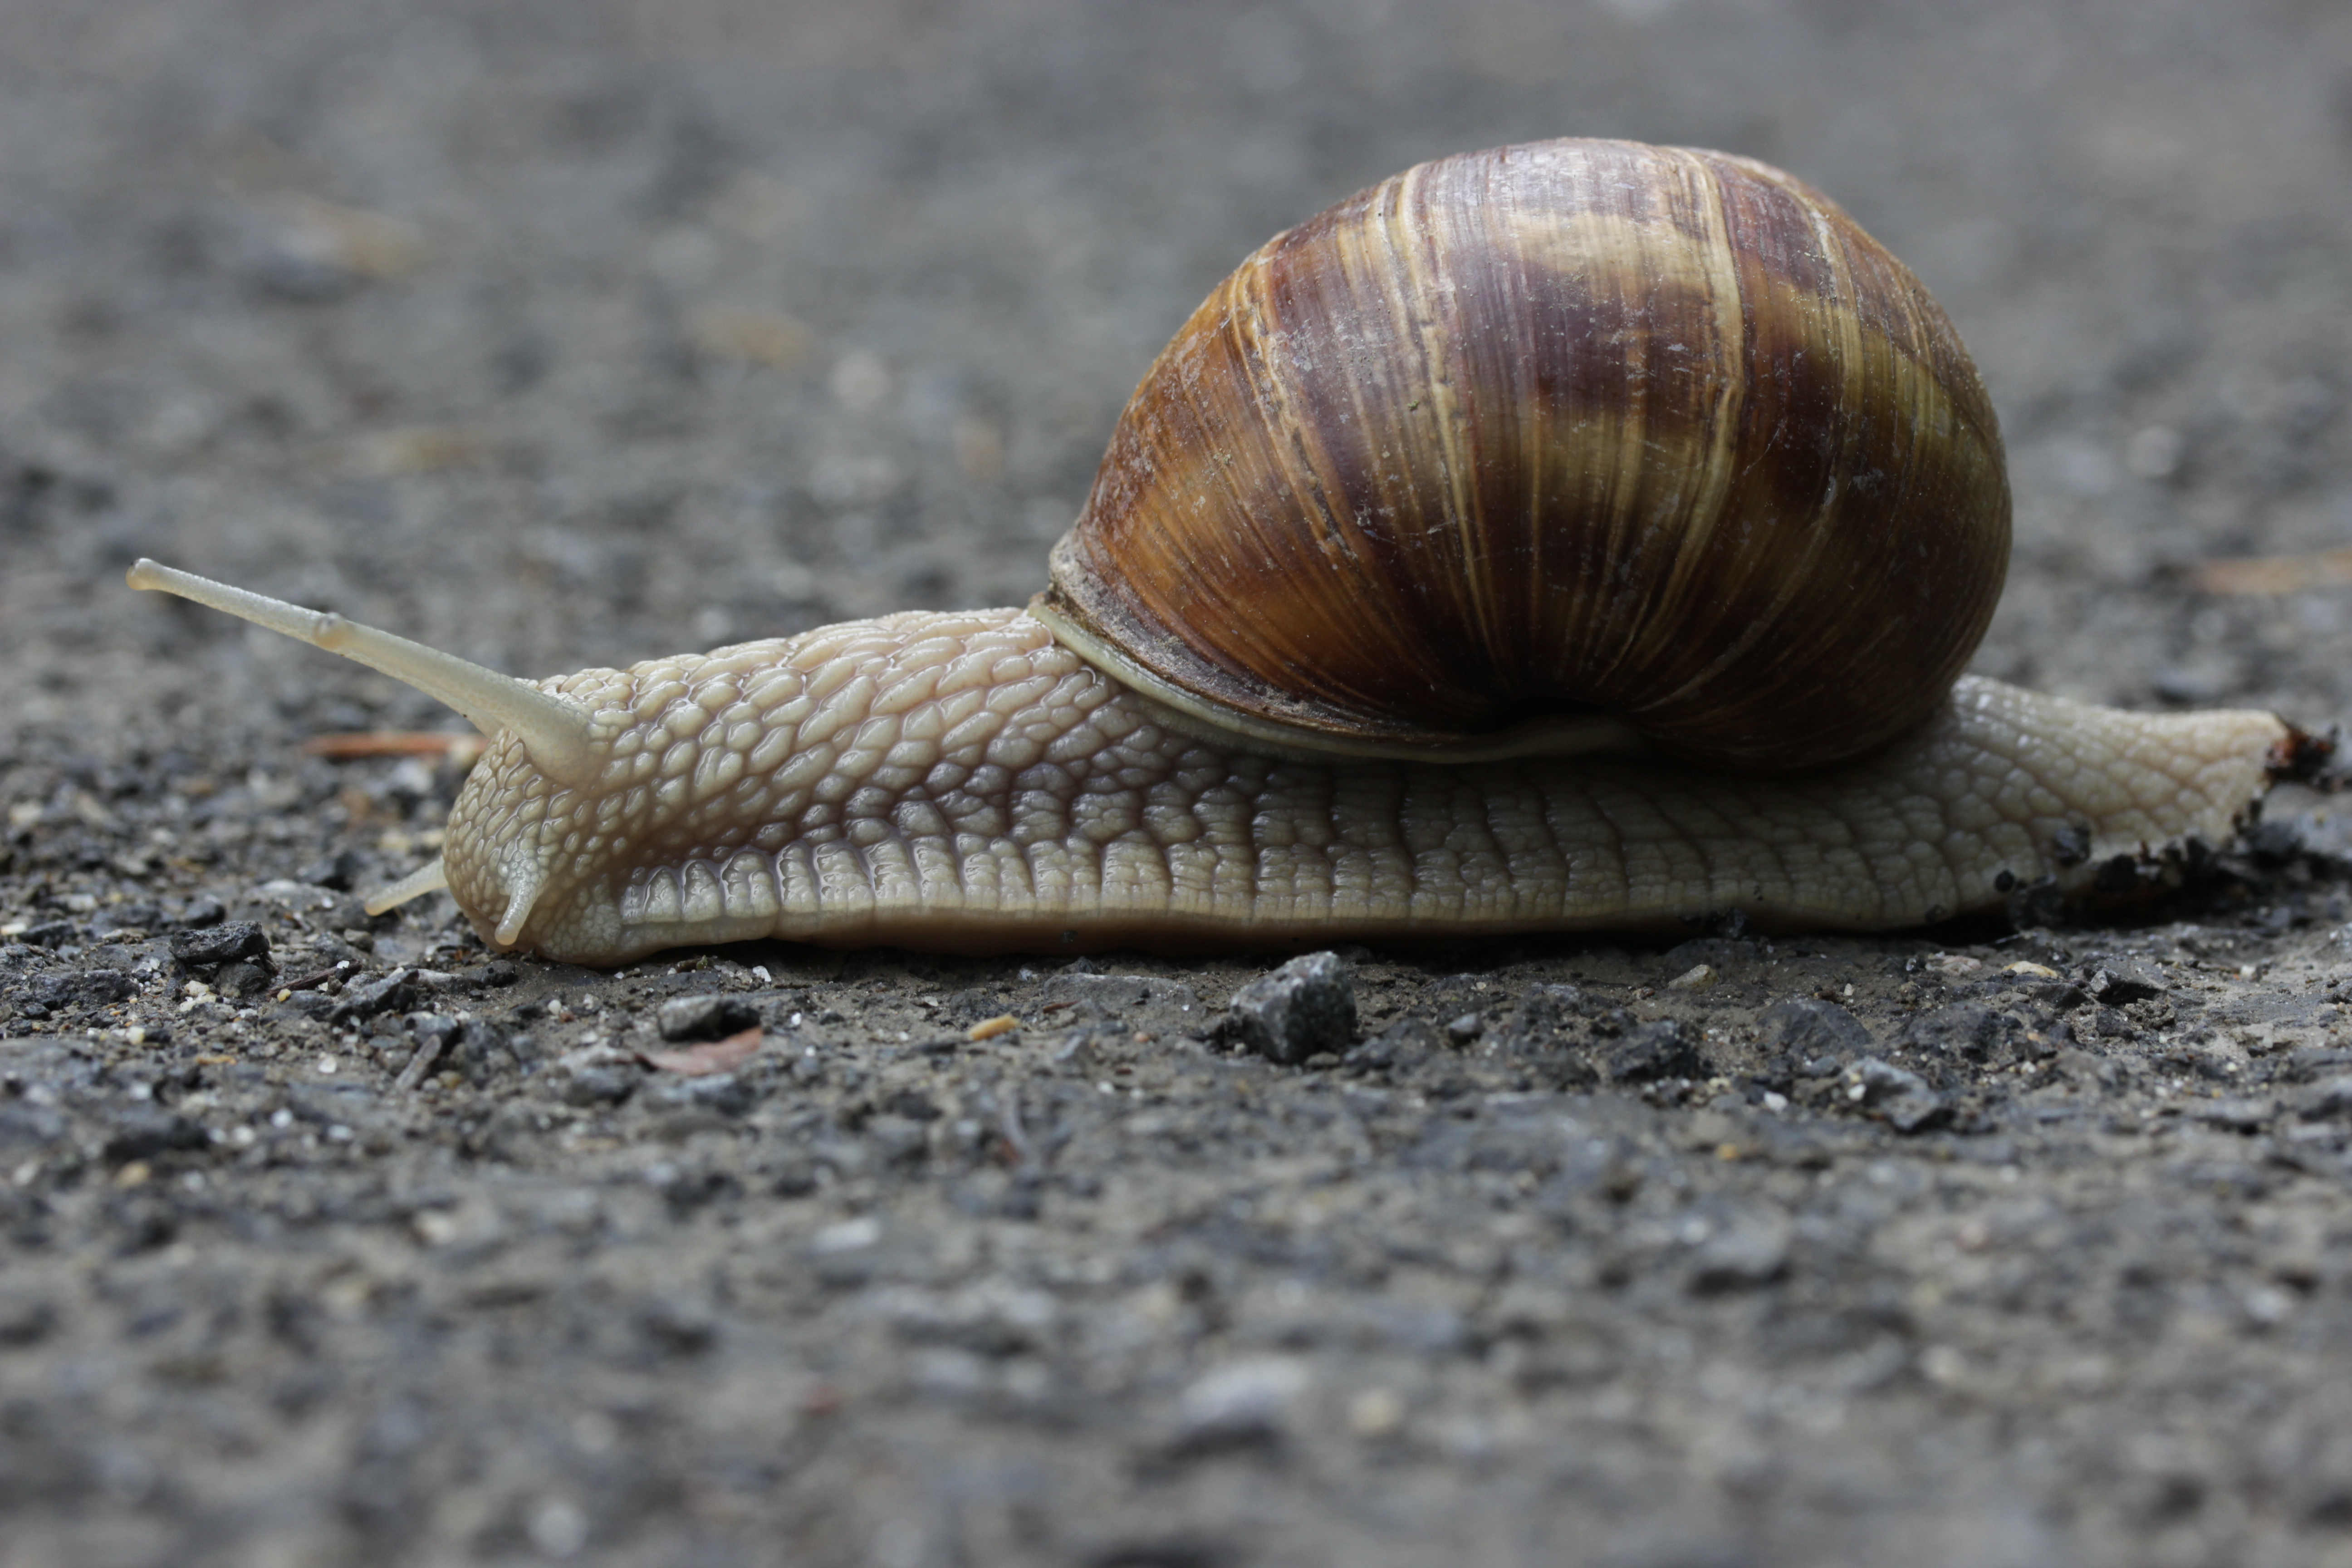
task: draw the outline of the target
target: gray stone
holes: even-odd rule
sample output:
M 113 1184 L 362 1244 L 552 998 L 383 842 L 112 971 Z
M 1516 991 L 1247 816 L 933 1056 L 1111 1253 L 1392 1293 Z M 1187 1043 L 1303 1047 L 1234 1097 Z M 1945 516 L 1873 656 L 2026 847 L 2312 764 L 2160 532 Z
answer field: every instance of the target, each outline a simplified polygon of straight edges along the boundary
M 646 1075 L 633 1055 L 604 1045 L 586 1047 L 565 1054 L 555 1062 L 550 1079 L 559 1098 L 568 1104 L 585 1107 L 620 1104 L 635 1093 Z
M 1788 1216 L 1775 1210 L 1738 1211 L 1711 1217 L 1708 1235 L 1693 1250 L 1687 1284 L 1697 1294 L 1715 1294 L 1751 1289 L 1771 1283 L 1785 1272 L 1794 1227 Z
M 337 1025 L 369 1019 L 387 1012 L 403 1011 L 415 1003 L 416 991 L 414 971 L 401 967 L 374 981 L 349 987 L 331 1017 Z
M 108 968 L 47 973 L 29 981 L 24 988 L 25 999 L 47 1008 L 76 1005 L 101 1005 L 128 1000 L 137 993 L 137 984 L 121 970 Z
M 366 869 L 366 859 L 360 852 L 347 848 L 325 857 L 306 866 L 298 872 L 298 879 L 304 883 L 343 892 L 351 891 Z
M 657 1011 L 657 1024 L 662 1038 L 672 1042 L 723 1039 L 761 1025 L 759 1010 L 749 1001 L 734 995 L 709 994 L 674 998 L 662 1004 Z
M 205 1127 L 189 1117 L 151 1106 L 134 1106 L 118 1115 L 115 1131 L 103 1144 L 102 1157 L 110 1166 L 120 1166 L 133 1161 L 148 1161 L 168 1152 L 206 1150 L 210 1142 Z
M 220 994 L 238 998 L 248 998 L 261 994 L 269 987 L 274 977 L 272 971 L 264 964 L 241 961 L 222 964 L 213 976 L 212 984 Z
M 1914 1048 L 1935 1054 L 1958 1057 L 1980 1063 L 1991 1057 L 2010 1027 L 2007 1018 L 1980 1003 L 1961 1002 L 1919 1013 L 1908 1020 L 1902 1033 L 1903 1041 Z
M 1922 1131 L 1949 1120 L 1950 1108 L 1920 1076 L 1874 1057 L 1866 1057 L 1853 1064 L 1845 1074 L 1848 1100 L 1876 1115 L 1900 1133 Z
M 2091 998 L 2105 1006 L 2120 1007 L 2135 1002 L 2151 1001 L 2162 995 L 2168 988 L 2155 971 L 2142 963 L 2109 956 L 2085 966 L 2083 987 Z
M 240 961 L 266 960 L 269 952 L 268 939 L 258 924 L 249 921 L 230 921 L 202 930 L 184 930 L 172 935 L 169 947 L 174 959 L 193 968 Z
M 1809 1061 L 1824 1058 L 1842 1062 L 1857 1054 L 1868 1054 L 1876 1044 L 1868 1028 L 1840 1005 L 1812 997 L 1790 997 L 1767 1007 L 1759 1020 L 1766 1044 Z
M 2338 1119 L 2352 1116 L 2352 1075 L 2335 1075 L 2320 1080 L 2303 1091 L 2298 1100 L 2298 1110 L 2304 1118 L 2313 1120 Z
M 1351 973 L 1336 952 L 1323 952 L 1291 960 L 1269 974 L 1241 988 L 1233 998 L 1224 1027 L 1226 1037 L 1271 1060 L 1295 1066 L 1321 1052 L 1345 1052 L 1352 1040 L 1358 1021 Z
M 668 1074 L 659 1075 L 646 1091 L 646 1100 L 669 1109 L 706 1110 L 730 1117 L 743 1115 L 756 1104 L 760 1096 L 753 1086 L 733 1073 L 720 1073 L 702 1077 L 682 1078 Z
M 1601 1064 L 1613 1082 L 1640 1083 L 1672 1079 L 1695 1079 L 1706 1077 L 1711 1068 L 1691 1030 L 1676 1019 L 1662 1019 L 1641 1025 L 1621 1038 L 1606 1046 L 1600 1053 Z

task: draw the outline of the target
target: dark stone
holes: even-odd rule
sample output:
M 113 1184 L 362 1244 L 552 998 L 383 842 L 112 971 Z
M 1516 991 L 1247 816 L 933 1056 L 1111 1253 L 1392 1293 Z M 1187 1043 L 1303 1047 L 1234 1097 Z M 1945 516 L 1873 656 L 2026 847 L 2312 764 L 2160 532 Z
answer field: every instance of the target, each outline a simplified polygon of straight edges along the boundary
M 761 1016 L 757 1007 L 743 998 L 721 994 L 699 994 L 672 999 L 662 1004 L 657 1012 L 658 1029 L 663 1038 L 671 1042 L 719 1040 L 760 1026 Z
M 29 981 L 24 988 L 25 999 L 34 1005 L 50 1008 L 102 1005 L 127 1000 L 136 994 L 137 984 L 125 973 L 110 967 L 45 974 Z
M 1343 1066 L 1368 1070 L 1406 1071 L 1437 1056 L 1444 1045 L 1436 1029 L 1426 1019 L 1408 1016 L 1394 1023 L 1376 1036 L 1347 1052 L 1342 1058 Z
M 1580 1040 L 1580 1021 L 1591 1005 L 1578 986 L 1536 983 L 1522 990 L 1515 1011 L 1498 1031 L 1490 1049 L 1529 1068 L 1543 1086 L 1557 1089 L 1589 1088 L 1598 1079 L 1591 1058 Z M 1459 1047 L 1479 1037 L 1477 1032 L 1456 1037 L 1454 1028 L 1465 1024 L 1483 1033 L 1483 1020 L 1474 1012 L 1447 1026 L 1448 1037 Z M 1595 1034 L 1608 1032 L 1596 1025 Z
M 2136 1037 L 2137 1030 L 2132 1020 L 2120 1009 L 2104 1005 L 2094 1008 L 2089 1026 L 2095 1038 L 2130 1039 Z
M 184 930 L 172 935 L 169 947 L 174 959 L 190 967 L 203 967 L 241 961 L 267 960 L 270 943 L 259 925 L 249 921 L 233 921 L 201 930 Z
M 2101 958 L 2085 966 L 2082 986 L 2091 999 L 2105 1006 L 2118 1007 L 2133 1003 L 2155 1000 L 2163 995 L 2168 989 L 2156 972 L 2144 964 L 2123 958 Z
M 929 1096 L 919 1089 L 910 1088 L 899 1091 L 885 1100 L 878 1109 L 882 1111 L 918 1121 L 930 1121 L 939 1120 L 942 1113 Z
M 647 1101 L 673 1110 L 704 1110 L 729 1117 L 743 1116 L 758 1102 L 759 1095 L 753 1086 L 734 1073 L 722 1073 L 700 1077 L 682 1078 L 670 1074 L 656 1075 L 645 1095 Z
M 226 908 L 219 900 L 210 897 L 201 897 L 187 902 L 175 924 L 184 931 L 199 931 L 220 924 L 226 917 Z
M 1903 1043 L 1917 1050 L 1983 1063 L 1990 1058 L 2011 1026 L 2011 1021 L 1980 1003 L 1962 1002 L 1916 1014 L 1906 1022 L 1901 1036 Z
M 1601 1051 L 1601 1060 L 1612 1081 L 1626 1083 L 1650 1082 L 1669 1079 L 1696 1079 L 1706 1077 L 1711 1068 L 1692 1032 L 1678 1020 L 1665 1019 L 1641 1025 Z
M 2242 1096 L 2232 1096 L 2208 1100 L 2189 1102 L 2184 1112 L 2196 1122 L 2249 1135 L 2260 1131 L 2276 1114 L 2276 1106 L 2271 1100 Z
M 499 1025 L 488 1019 L 476 1018 L 465 1022 L 446 1047 L 445 1065 L 463 1073 L 469 1081 L 479 1084 L 494 1074 L 517 1068 L 520 1061 L 509 1031 Z
M 319 991 L 294 992 L 274 1010 L 273 1016 L 299 1017 L 324 1023 L 330 1021 L 341 1004 L 341 999 Z
M 722 1170 L 704 1169 L 679 1172 L 660 1183 L 658 1188 L 667 1209 L 674 1217 L 685 1217 L 715 1202 L 740 1197 L 744 1189 L 740 1179 Z
M 76 928 L 68 921 L 56 921 L 33 924 L 16 937 L 16 941 L 29 946 L 53 949 L 71 943 L 77 937 Z
M 348 987 L 341 1001 L 330 1016 L 338 1025 L 373 1018 L 386 1012 L 404 1011 L 415 1003 L 416 991 L 413 970 L 399 968 L 374 981 Z
M 1921 1077 L 1874 1057 L 1865 1057 L 1847 1070 L 1847 1099 L 1876 1115 L 1899 1132 L 1911 1133 L 1927 1130 L 1949 1120 L 1950 1108 Z
M 407 1032 L 419 1045 L 433 1044 L 445 1052 L 467 1027 L 453 1016 L 427 1012 L 409 1013 L 402 1021 Z
M 222 964 L 214 974 L 212 984 L 220 994 L 240 998 L 251 997 L 268 989 L 272 981 L 272 973 L 268 969 L 253 963 L 237 962 Z
M 2312 1120 L 2336 1119 L 2352 1117 L 2352 1075 L 2339 1075 L 2327 1078 L 2311 1086 L 2299 1097 L 2298 1109 L 2303 1117 Z
M 359 851 L 345 848 L 305 866 L 297 874 L 299 881 L 341 892 L 349 892 L 365 871 L 366 859 Z
M 35 1297 L 0 1297 L 0 1349 L 20 1349 L 37 1344 L 53 1331 L 58 1321 L 58 1314 L 50 1301 Z
M 1512 1036 L 1538 1040 L 1567 1028 L 1588 1014 L 1591 1005 L 1584 993 L 1576 985 L 1540 983 L 1528 985 L 1520 994 L 1511 1030 Z M 1475 1020 L 1475 1013 L 1465 1016 Z
M 103 935 L 133 931 L 142 933 L 161 929 L 165 923 L 163 912 L 152 903 L 129 902 L 100 911 L 91 921 L 92 933 Z
M 485 964 L 479 973 L 480 984 L 490 988 L 503 988 L 516 984 L 520 975 L 518 966 L 509 960 L 499 959 Z
M 192 1119 L 149 1106 L 131 1108 L 117 1118 L 117 1129 L 103 1145 L 103 1159 L 110 1166 L 120 1166 L 134 1161 L 151 1160 L 167 1152 L 202 1150 L 210 1146 L 206 1128 Z
M 1842 1005 L 1818 998 L 1791 997 L 1769 1005 L 1759 1018 L 1766 1046 L 1802 1059 L 1841 1061 L 1874 1049 L 1875 1042 L 1868 1028 Z
M 593 1047 L 568 1053 L 557 1060 L 551 1078 L 558 1094 L 564 1102 L 577 1106 L 618 1105 L 635 1092 L 645 1075 L 632 1056 L 609 1047 Z
M 2241 837 L 2249 852 L 2259 864 L 2273 869 L 2287 865 L 2305 852 L 2306 843 L 2301 822 L 2293 816 L 2282 816 L 2263 819 L 2251 825 L 2242 832 Z
M 1291 960 L 1269 974 L 1241 988 L 1234 994 L 1223 1028 L 1224 1037 L 1276 1062 L 1296 1065 L 1320 1052 L 1345 1052 L 1352 1040 L 1358 1021 L 1350 972 L 1335 952 L 1323 952 Z
M 664 1300 L 646 1304 L 638 1314 L 638 1327 L 647 1344 L 657 1352 L 671 1356 L 696 1356 L 708 1352 L 717 1344 L 719 1331 L 718 1322 L 706 1310 L 679 1301 Z
M 2029 978 L 2021 980 L 2012 987 L 2015 994 L 2055 1013 L 2066 1013 L 2084 1005 L 2089 999 L 2087 993 L 2072 981 Z
M 2044 877 L 2015 888 L 2009 893 L 2005 902 L 2006 916 L 2012 928 L 2021 931 L 2057 925 L 2065 916 L 2065 901 L 2054 877 Z

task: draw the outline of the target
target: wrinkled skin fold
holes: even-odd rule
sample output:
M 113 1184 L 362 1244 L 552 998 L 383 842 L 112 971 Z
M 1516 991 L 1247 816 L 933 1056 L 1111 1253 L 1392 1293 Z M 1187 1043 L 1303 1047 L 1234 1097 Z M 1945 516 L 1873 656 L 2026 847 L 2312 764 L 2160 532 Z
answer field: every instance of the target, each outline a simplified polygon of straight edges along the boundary
M 1699 772 L 1650 760 L 1542 759 L 1452 766 L 1283 758 L 1196 739 L 1070 653 L 1024 611 L 898 616 L 541 683 L 593 715 L 602 769 L 577 786 L 551 782 L 508 734 L 478 763 L 452 812 L 444 856 L 450 891 L 478 929 L 560 961 L 616 965 L 665 947 L 759 938 L 980 952 L 1136 947 L 1184 950 L 1639 927 L 1739 912 L 1762 928 L 1894 929 L 2000 905 L 2012 889 L 2048 878 L 2081 890 L 2118 856 L 2151 864 L 2189 842 L 2225 843 L 2259 798 L 2290 727 L 2263 712 L 2131 715 L 1966 678 L 1923 727 L 1859 763 L 1780 779 Z

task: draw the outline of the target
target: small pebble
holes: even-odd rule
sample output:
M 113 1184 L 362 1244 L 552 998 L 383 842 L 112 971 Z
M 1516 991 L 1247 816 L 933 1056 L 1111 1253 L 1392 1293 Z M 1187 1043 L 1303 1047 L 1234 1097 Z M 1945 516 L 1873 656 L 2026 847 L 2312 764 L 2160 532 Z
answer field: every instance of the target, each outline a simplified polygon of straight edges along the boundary
M 657 1012 L 657 1026 L 663 1039 L 672 1041 L 723 1039 L 758 1026 L 761 1021 L 757 1007 L 739 997 L 720 994 L 701 994 L 671 999 L 662 1004 Z
M 1390 1436 L 1402 1428 L 1405 1415 L 1403 1402 L 1396 1394 L 1387 1389 L 1370 1389 L 1357 1394 L 1348 1405 L 1348 1418 L 1350 1428 L 1360 1438 L 1373 1439 Z
M 169 939 L 173 957 L 188 966 L 219 964 L 238 961 L 266 958 L 270 949 L 267 935 L 257 924 L 248 921 L 232 921 L 200 930 L 182 930 Z
M 1299 1361 L 1285 1357 L 1253 1357 L 1217 1367 L 1196 1379 L 1180 1396 L 1177 1428 L 1169 1446 L 1179 1453 L 1202 1453 L 1255 1445 L 1277 1437 L 1290 1410 L 1305 1392 L 1309 1380 L 1308 1369 Z
M 1909 1133 L 1927 1130 L 1948 1118 L 1949 1107 L 1920 1076 L 1873 1057 L 1864 1057 L 1847 1070 L 1847 1100 L 1878 1114 L 1898 1132 Z
M 1323 952 L 1291 960 L 1271 973 L 1239 989 L 1233 998 L 1225 1026 L 1227 1036 L 1255 1053 L 1285 1065 L 1297 1065 L 1318 1054 L 1344 1052 L 1352 1040 L 1358 1021 L 1351 973 L 1335 952 Z

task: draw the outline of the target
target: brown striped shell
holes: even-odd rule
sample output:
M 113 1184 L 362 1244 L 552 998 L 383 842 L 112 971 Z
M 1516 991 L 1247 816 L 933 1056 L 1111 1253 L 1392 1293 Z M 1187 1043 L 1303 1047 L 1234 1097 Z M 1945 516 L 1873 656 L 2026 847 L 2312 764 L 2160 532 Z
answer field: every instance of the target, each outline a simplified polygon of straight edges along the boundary
M 1631 743 L 1720 765 L 1795 770 L 1858 755 L 1925 721 L 1979 643 L 2006 574 L 2011 504 L 1990 401 L 1944 313 L 1913 275 L 1822 194 L 1769 166 L 1721 153 L 1612 142 L 1556 141 L 1455 156 L 1416 166 L 1273 238 L 1216 289 L 1150 368 L 1120 419 L 1083 515 L 1052 554 L 1052 586 L 1032 608 L 1066 642 L 1121 679 L 1210 723 L 1305 749 L 1472 757 Z

